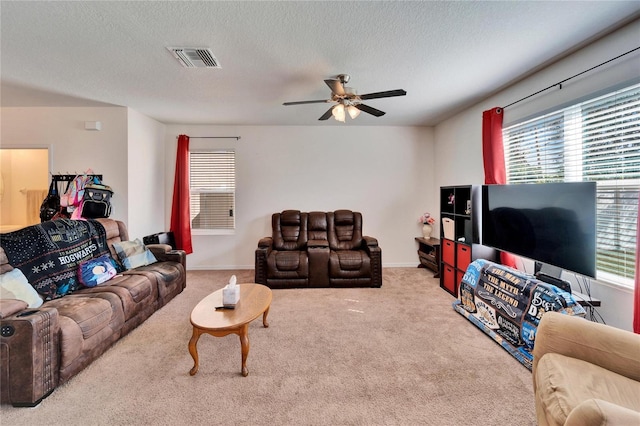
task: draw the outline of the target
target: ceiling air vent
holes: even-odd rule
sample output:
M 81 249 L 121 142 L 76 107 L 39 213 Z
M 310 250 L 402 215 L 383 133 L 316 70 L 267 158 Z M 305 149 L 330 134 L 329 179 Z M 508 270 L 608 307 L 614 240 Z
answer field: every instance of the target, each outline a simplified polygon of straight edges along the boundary
M 221 68 L 220 64 L 216 58 L 215 58 L 210 49 L 206 48 L 194 48 L 182 47 L 178 48 L 174 47 L 166 47 L 180 63 L 183 67 L 190 68 Z

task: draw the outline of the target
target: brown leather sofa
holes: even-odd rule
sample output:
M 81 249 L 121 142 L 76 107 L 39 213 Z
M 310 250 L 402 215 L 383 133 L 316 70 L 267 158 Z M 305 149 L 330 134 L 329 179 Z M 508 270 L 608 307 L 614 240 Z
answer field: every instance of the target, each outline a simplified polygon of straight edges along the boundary
M 272 215 L 272 236 L 261 239 L 255 252 L 255 282 L 274 288 L 339 287 L 380 287 L 382 283 L 381 249 L 376 238 L 362 235 L 362 213 L 346 210 L 339 210 L 332 212 L 302 212 L 298 210 L 286 210 Z
M 169 245 L 147 245 L 159 262 L 124 272 L 97 286 L 78 290 L 59 298 L 46 301 L 38 309 L 28 309 L 25 302 L 15 299 L 0 299 L 0 351 L 1 359 L 0 388 L 1 402 L 21 406 L 35 406 L 58 386 L 66 382 L 103 353 L 119 339 L 131 331 L 182 291 L 186 285 L 186 257 L 184 251 L 171 249 Z M 110 219 L 97 219 L 105 227 L 107 243 L 113 259 L 118 259 L 112 244 L 129 240 L 127 229 L 123 222 Z M 4 274 L 13 269 L 4 250 L 0 247 L 0 272 Z

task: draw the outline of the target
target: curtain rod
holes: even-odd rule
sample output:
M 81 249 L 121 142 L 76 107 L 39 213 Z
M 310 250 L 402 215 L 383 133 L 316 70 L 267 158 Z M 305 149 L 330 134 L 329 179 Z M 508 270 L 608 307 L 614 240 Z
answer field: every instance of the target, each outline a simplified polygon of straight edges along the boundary
M 597 68 L 622 57 L 635 51 L 640 49 L 640 47 L 637 47 L 629 51 L 588 69 L 584 71 L 563 80 L 550 86 L 545 88 L 525 97 L 520 99 L 505 106 L 501 109 L 505 109 L 529 98 L 536 95 L 548 90 L 559 85 L 559 89 L 562 89 L 562 84 L 570 80 Z
M 190 139 L 197 139 L 201 138 L 212 139 L 234 139 L 239 140 L 242 138 L 239 136 L 226 136 L 222 137 L 218 136 L 209 136 L 193 137 L 189 136 Z M 178 139 L 178 136 L 176 136 L 176 139 Z

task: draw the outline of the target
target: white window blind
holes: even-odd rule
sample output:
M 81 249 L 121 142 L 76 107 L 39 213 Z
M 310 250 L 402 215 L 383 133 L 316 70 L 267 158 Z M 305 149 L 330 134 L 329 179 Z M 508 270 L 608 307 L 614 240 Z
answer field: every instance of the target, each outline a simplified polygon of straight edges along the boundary
M 212 150 L 210 151 L 198 151 L 190 152 L 190 208 L 192 229 L 235 229 L 235 152 L 231 150 Z
M 505 128 L 503 134 L 508 183 L 534 183 L 568 181 L 597 181 L 597 262 L 598 278 L 627 284 L 631 284 L 634 274 L 636 246 L 636 232 L 638 209 L 638 193 L 640 189 L 640 84 L 638 84 Z

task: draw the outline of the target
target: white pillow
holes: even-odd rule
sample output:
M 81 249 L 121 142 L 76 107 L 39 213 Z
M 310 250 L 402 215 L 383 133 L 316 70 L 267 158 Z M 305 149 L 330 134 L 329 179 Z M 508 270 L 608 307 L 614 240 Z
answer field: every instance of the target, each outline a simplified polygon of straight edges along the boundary
M 157 260 L 150 250 L 138 239 L 131 241 L 123 241 L 119 243 L 114 243 L 113 247 L 125 269 L 128 270 L 143 266 L 149 265 L 157 262 Z
M 11 271 L 0 275 L 0 299 L 17 299 L 22 300 L 27 303 L 29 308 L 39 308 L 43 303 L 43 299 L 29 283 L 23 273 L 19 269 L 15 268 Z

